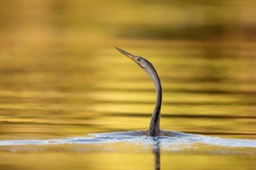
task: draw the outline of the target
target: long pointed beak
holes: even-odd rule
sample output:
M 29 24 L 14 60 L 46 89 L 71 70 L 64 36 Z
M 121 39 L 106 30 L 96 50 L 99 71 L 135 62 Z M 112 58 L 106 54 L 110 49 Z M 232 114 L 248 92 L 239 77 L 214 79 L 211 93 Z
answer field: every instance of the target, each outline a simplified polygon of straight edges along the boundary
M 132 54 L 124 50 L 117 47 L 115 47 L 118 51 L 126 56 L 135 62 L 136 62 L 136 56 L 135 56 Z

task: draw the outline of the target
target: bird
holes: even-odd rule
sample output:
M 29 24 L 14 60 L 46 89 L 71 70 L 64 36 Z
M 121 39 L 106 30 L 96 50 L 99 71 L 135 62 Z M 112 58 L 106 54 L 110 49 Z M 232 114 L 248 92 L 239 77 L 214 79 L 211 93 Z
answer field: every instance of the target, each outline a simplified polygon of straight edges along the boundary
M 155 106 L 151 119 L 148 130 L 147 131 L 147 135 L 153 137 L 161 136 L 160 123 L 160 119 L 162 100 L 162 87 L 161 82 L 156 70 L 151 62 L 144 58 L 143 57 L 134 55 L 120 48 L 116 47 L 115 47 L 119 52 L 126 56 L 137 64 L 150 76 L 154 83 L 156 94 L 156 102 Z

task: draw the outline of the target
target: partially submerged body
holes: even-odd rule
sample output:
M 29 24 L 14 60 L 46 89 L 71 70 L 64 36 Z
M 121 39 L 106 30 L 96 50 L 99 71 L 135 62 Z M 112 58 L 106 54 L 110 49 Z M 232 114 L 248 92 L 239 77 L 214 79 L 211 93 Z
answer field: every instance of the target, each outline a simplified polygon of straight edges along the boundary
M 156 103 L 155 107 L 150 123 L 149 128 L 147 132 L 147 135 L 152 136 L 160 136 L 162 135 L 162 131 L 160 131 L 160 116 L 162 100 L 162 88 L 160 79 L 153 65 L 146 59 L 142 57 L 138 56 L 136 56 L 119 48 L 116 47 L 117 50 L 123 54 L 128 57 L 136 63 L 144 70 L 146 71 L 153 81 L 155 86 L 156 94 Z

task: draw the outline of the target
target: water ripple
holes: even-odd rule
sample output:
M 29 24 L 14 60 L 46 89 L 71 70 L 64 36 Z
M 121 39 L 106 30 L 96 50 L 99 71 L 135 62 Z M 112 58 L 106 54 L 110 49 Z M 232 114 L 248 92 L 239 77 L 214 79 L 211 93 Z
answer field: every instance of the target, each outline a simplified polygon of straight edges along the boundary
M 161 143 L 161 148 L 168 151 L 170 145 L 173 146 L 192 146 L 196 144 L 201 144 L 214 146 L 235 147 L 245 147 L 256 148 L 256 140 L 233 139 L 229 139 L 199 135 L 190 134 L 163 130 L 162 132 L 163 136 L 157 137 L 150 137 L 146 136 L 146 131 L 133 131 L 123 132 L 103 133 L 91 134 L 87 136 L 79 137 L 74 137 L 54 139 L 43 140 L 37 139 L 15 140 L 0 140 L 0 146 L 6 146 L 29 145 L 50 145 L 73 144 L 97 144 L 118 143 L 132 143 L 138 145 L 149 145 L 153 144 L 157 141 Z

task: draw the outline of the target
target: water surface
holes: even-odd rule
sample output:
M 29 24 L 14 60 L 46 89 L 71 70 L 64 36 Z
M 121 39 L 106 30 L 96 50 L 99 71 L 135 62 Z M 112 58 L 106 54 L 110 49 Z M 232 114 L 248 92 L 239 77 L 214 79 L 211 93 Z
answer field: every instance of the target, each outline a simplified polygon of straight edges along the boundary
M 256 152 L 255 148 L 256 130 L 256 100 L 255 23 L 255 9 L 252 1 L 234 2 L 227 0 L 219 2 L 212 1 L 206 2 L 168 1 L 154 2 L 141 0 L 137 1 L 69 1 L 56 1 L 44 0 L 38 1 L 1 2 L 0 9 L 0 169 L 135 169 L 196 169 L 254 169 Z M 161 121 L 161 128 L 178 135 L 156 138 L 148 138 L 145 134 L 135 135 L 142 130 L 146 130 L 155 104 L 155 93 L 153 83 L 143 70 L 113 48 L 115 45 L 135 54 L 144 56 L 154 64 L 162 81 L 163 91 L 163 101 Z

